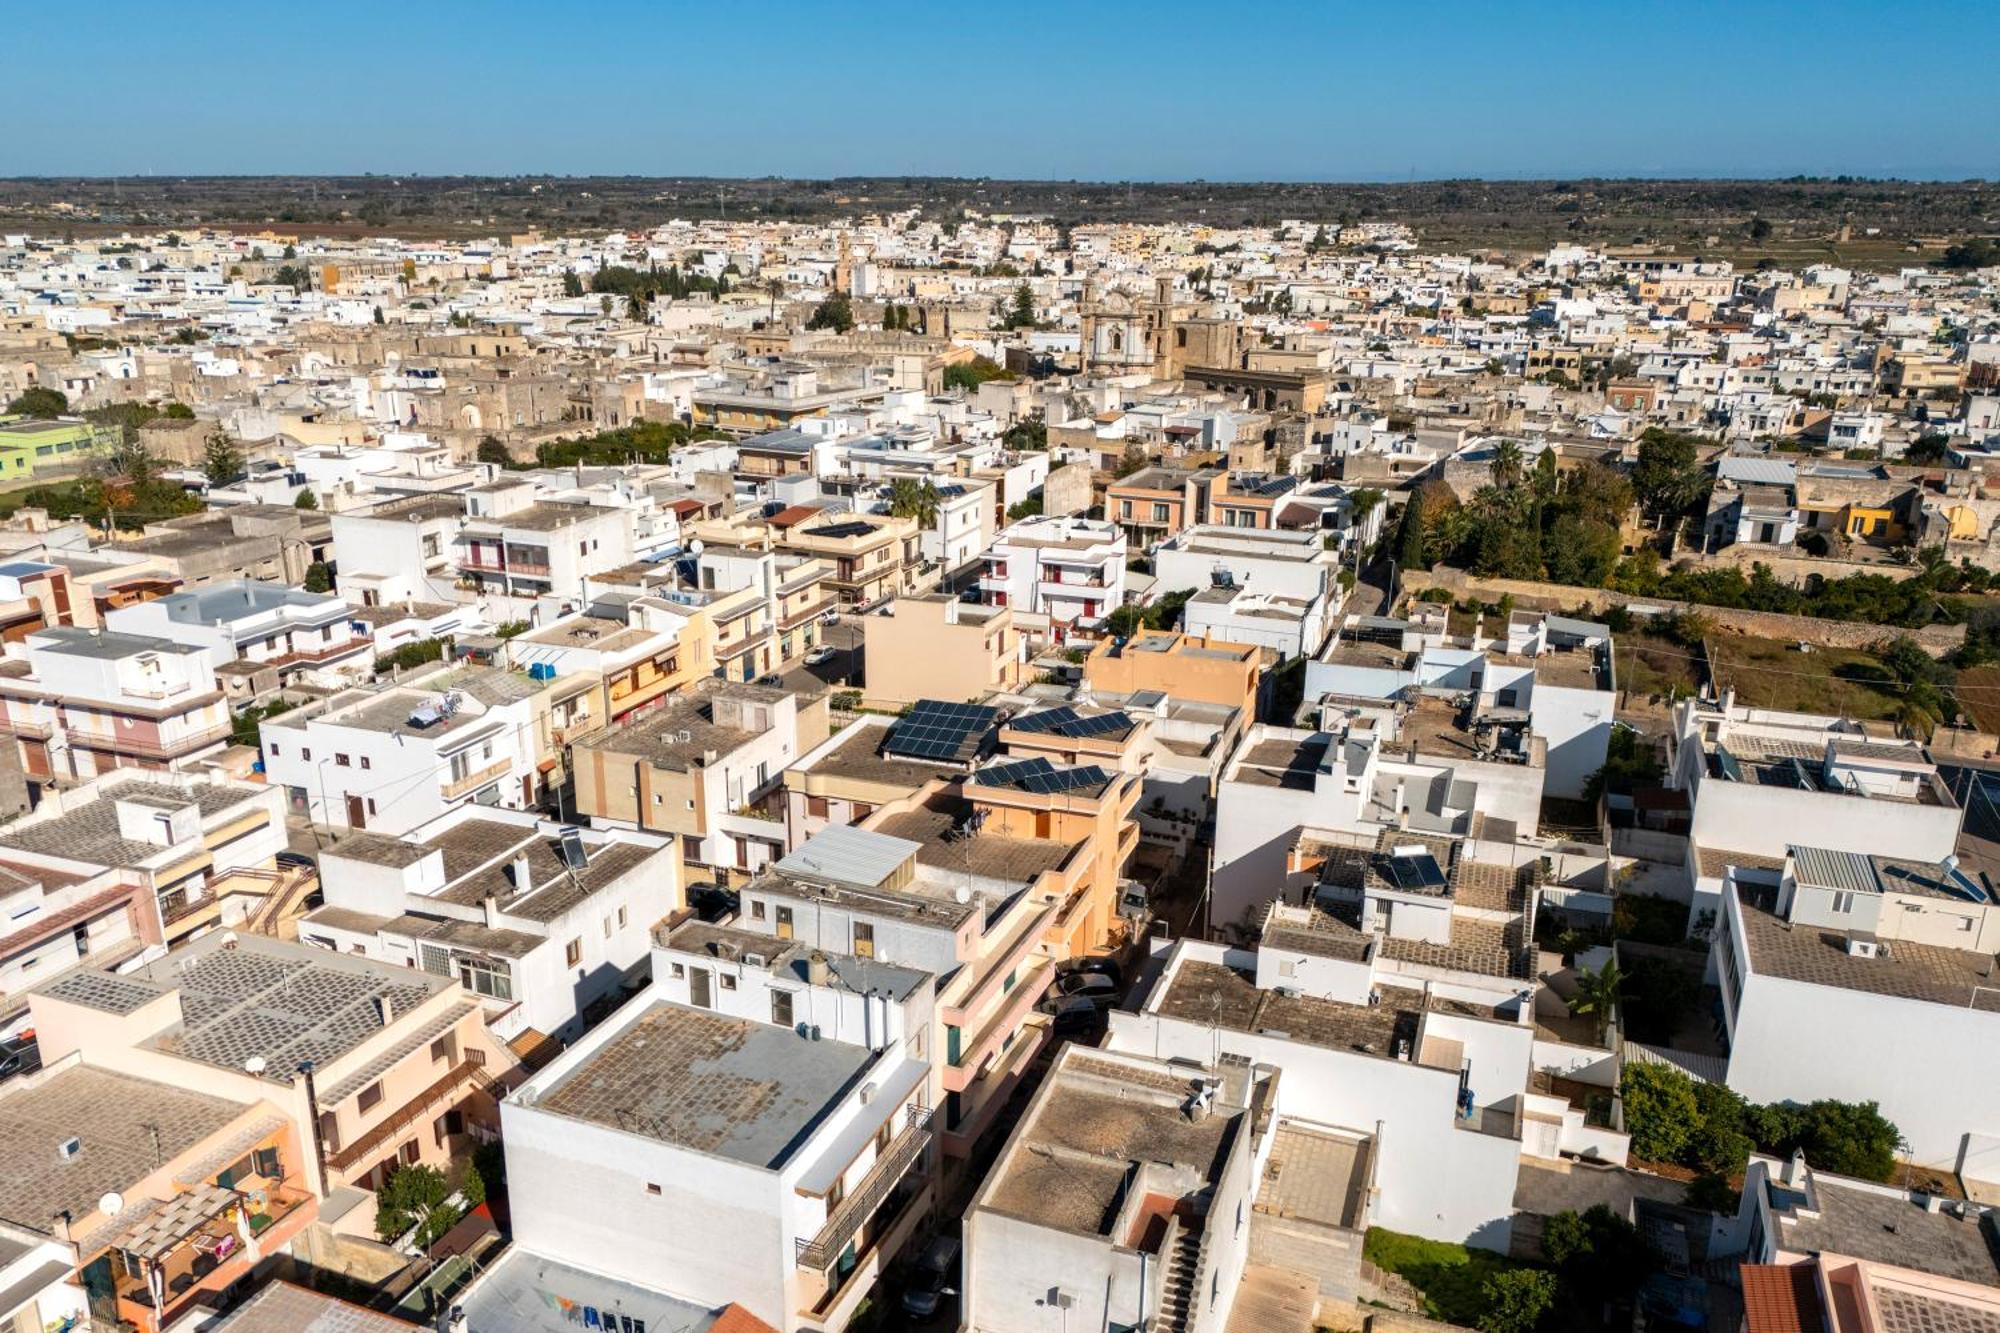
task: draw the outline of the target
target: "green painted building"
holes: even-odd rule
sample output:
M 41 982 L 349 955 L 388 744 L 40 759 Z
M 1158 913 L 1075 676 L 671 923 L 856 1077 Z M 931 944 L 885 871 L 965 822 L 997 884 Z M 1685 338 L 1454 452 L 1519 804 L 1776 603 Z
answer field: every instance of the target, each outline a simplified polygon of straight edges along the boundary
M 73 468 L 91 457 L 109 452 L 120 441 L 121 431 L 116 425 L 101 425 L 77 418 L 43 419 L 23 417 L 0 417 L 0 486 L 30 481 L 40 472 Z

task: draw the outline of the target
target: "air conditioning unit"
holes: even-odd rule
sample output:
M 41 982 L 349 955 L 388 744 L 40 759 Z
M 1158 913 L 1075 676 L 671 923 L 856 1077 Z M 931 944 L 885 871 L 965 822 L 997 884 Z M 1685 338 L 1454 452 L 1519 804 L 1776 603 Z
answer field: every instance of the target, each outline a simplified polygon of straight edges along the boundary
M 79 1137 L 71 1136 L 63 1140 L 58 1146 L 59 1158 L 65 1162 L 75 1160 L 80 1154 L 83 1146 Z
M 1851 933 L 1847 941 L 1847 952 L 1852 958 L 1873 959 L 1879 957 L 1880 947 L 1878 941 L 1872 936 Z

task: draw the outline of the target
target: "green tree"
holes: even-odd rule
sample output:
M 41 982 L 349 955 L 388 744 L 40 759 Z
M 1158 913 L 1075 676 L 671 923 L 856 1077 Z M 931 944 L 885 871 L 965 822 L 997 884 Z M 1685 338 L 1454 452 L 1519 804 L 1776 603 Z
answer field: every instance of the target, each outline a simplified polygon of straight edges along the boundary
M 943 384 L 946 389 L 961 389 L 972 392 L 981 383 L 1006 377 L 1008 372 L 997 363 L 983 356 L 976 356 L 971 361 L 957 363 L 947 367 L 943 374 Z
M 1129 476 L 1147 466 L 1150 460 L 1145 450 L 1135 442 L 1127 445 L 1114 472 L 1115 478 L 1122 479 Z
M 9 403 L 7 413 L 42 419 L 53 419 L 64 415 L 68 409 L 67 395 L 58 390 L 38 386 L 26 390 Z
M 1769 237 L 1773 229 L 1771 223 L 1762 217 L 1753 217 L 1748 226 L 1748 233 L 1751 240 L 1761 241 Z
M 326 562 L 316 561 L 309 565 L 304 578 L 304 588 L 307 592 L 318 593 L 327 593 L 332 591 L 334 585 L 331 568 Z
M 934 484 L 927 478 L 920 480 L 900 476 L 891 481 L 889 495 L 889 513 L 895 517 L 915 519 L 920 527 L 928 529 L 936 525 L 939 506 L 939 494 Z
M 1568 1002 L 1572 1014 L 1592 1019 L 1600 1042 L 1604 1040 L 1612 1018 L 1616 1012 L 1624 982 L 1623 977 L 1615 961 L 1607 961 L 1596 971 L 1579 971 L 1576 977 L 1576 995 Z
M 192 407 L 177 401 L 170 401 L 161 408 L 160 414 L 164 419 L 186 421 L 195 419 L 196 415 Z
M 419 1250 L 426 1249 L 454 1225 L 463 1214 L 458 1206 L 450 1201 L 452 1191 L 445 1175 L 432 1166 L 400 1166 L 377 1191 L 376 1231 L 381 1240 L 391 1241 L 415 1229 L 414 1242 Z
M 295 498 L 294 507 L 301 510 L 316 510 L 320 507 L 316 493 L 309 487 L 301 490 Z
M 562 280 L 562 292 L 564 297 L 574 299 L 584 295 L 584 286 L 579 276 L 572 270 L 565 270 Z
M 203 471 L 212 486 L 227 486 L 244 475 L 244 457 L 226 433 L 219 430 L 209 436 L 204 452 Z
M 1490 1273 L 1481 1285 L 1482 1310 L 1476 1324 L 1481 1333 L 1532 1333 L 1556 1303 L 1558 1279 L 1554 1273 L 1532 1268 L 1516 1268 Z
M 477 461 L 507 467 L 512 466 L 514 461 L 510 452 L 504 443 L 496 435 L 488 434 L 483 436 L 477 447 L 476 454 Z
M 1048 446 L 1046 422 L 1039 416 L 1017 422 L 1002 433 L 1001 440 L 1004 447 L 1018 451 L 1045 451 Z
M 1632 474 L 1632 484 L 1639 501 L 1649 513 L 1659 517 L 1674 517 L 1690 511 L 1706 493 L 1708 480 L 1698 461 L 1698 443 L 1693 437 L 1653 428 L 1642 434 Z
M 1511 439 L 1502 439 L 1494 446 L 1490 467 L 1493 484 L 1501 488 L 1511 487 L 1522 479 L 1524 467 L 1524 456 L 1520 443 Z
M 1910 444 L 1905 453 L 1905 461 L 1911 464 L 1928 466 L 1943 462 L 1948 455 L 1950 442 L 1946 434 L 1928 433 L 1919 437 Z
M 831 330 L 841 335 L 851 332 L 856 323 L 850 300 L 845 293 L 835 292 L 828 295 L 814 310 L 807 322 L 808 330 Z
M 1621 1074 L 1620 1091 L 1632 1152 L 1646 1161 L 1678 1162 L 1689 1141 L 1700 1109 L 1689 1078 L 1677 1069 L 1649 1062 L 1627 1061 Z
M 1035 327 L 1037 323 L 1033 293 L 1028 283 L 1024 281 L 1018 284 L 1013 294 L 1012 303 L 1002 323 L 1009 330 Z

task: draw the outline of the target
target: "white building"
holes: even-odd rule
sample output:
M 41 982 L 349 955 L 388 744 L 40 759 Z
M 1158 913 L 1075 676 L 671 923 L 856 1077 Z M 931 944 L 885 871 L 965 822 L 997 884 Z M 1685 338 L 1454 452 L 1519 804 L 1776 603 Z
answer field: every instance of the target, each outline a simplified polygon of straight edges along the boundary
M 1070 517 L 1035 517 L 1003 529 L 987 552 L 979 585 L 984 600 L 992 605 L 1012 607 L 1019 613 L 1048 616 L 1053 635 L 1059 640 L 1078 623 L 1095 624 L 1123 603 L 1125 596 L 1126 537 L 1113 523 Z
M 350 606 L 343 597 L 309 592 L 251 580 L 230 580 L 112 610 L 105 616 L 105 624 L 115 631 L 153 636 L 203 650 L 212 666 L 218 670 L 236 663 L 274 671 L 283 684 L 300 675 L 327 673 L 329 678 L 370 672 L 373 664 L 372 635 L 356 632 Z
M 316 824 L 401 835 L 431 821 L 448 809 L 465 803 L 531 809 L 540 795 L 540 741 L 534 699 L 540 687 L 521 675 L 498 670 L 471 670 L 429 677 L 423 684 L 347 692 L 260 723 L 266 779 L 286 790 L 290 808 Z
M 1420 697 L 1414 703 L 1347 708 L 1332 732 L 1254 725 L 1224 770 L 1216 794 L 1216 829 L 1208 920 L 1214 925 L 1244 920 L 1301 883 L 1290 864 L 1291 853 L 1306 830 L 1373 836 L 1387 827 L 1510 844 L 1538 829 L 1543 788 L 1545 745 L 1516 719 L 1485 721 L 1441 700 Z
M 454 543 L 465 516 L 462 498 L 454 495 L 420 495 L 396 498 L 366 511 L 336 513 L 330 516 L 334 557 L 343 594 L 357 599 L 363 606 L 390 605 L 414 601 L 448 601 L 452 598 Z
M 1445 635 L 1442 614 L 1407 621 L 1372 617 L 1349 617 L 1319 657 L 1307 665 L 1305 698 L 1379 700 L 1403 696 L 1411 689 L 1458 696 L 1475 695 L 1479 715 L 1496 721 L 1521 719 L 1546 748 L 1547 794 L 1575 798 L 1606 761 L 1616 699 L 1611 632 L 1602 624 L 1528 611 L 1511 615 L 1502 635 L 1487 635 L 1480 624 L 1469 637 Z
M 1686 792 L 1692 813 L 1686 858 L 1693 889 L 1692 929 L 1718 919 L 1731 867 L 1775 866 L 1794 844 L 1935 862 L 1954 853 L 1964 812 L 1940 778 L 1928 751 L 1918 742 L 1871 737 L 1848 719 L 1740 707 L 1728 693 L 1720 703 L 1684 700 L 1674 713 L 1668 786 Z
M 550 594 L 582 600 L 585 578 L 630 564 L 634 558 L 634 515 L 629 509 L 541 500 L 533 486 L 523 482 L 501 482 L 478 488 L 466 496 L 468 516 L 454 539 L 458 572 L 480 588 L 525 599 Z
M 1777 870 L 1742 865 L 1728 869 L 1712 949 L 1729 1041 L 1727 1082 L 1753 1102 L 1873 1101 L 1898 1128 L 1914 1161 L 2000 1185 L 2000 1071 L 1974 1055 L 2000 1038 L 2000 958 L 2000 910 L 1985 887 L 1950 861 L 1793 846 Z
M 1325 549 L 1320 532 L 1229 528 L 1215 525 L 1198 525 L 1186 529 L 1163 542 L 1154 551 L 1154 570 L 1160 590 L 1171 591 L 1227 586 L 1245 589 L 1252 593 L 1310 603 L 1326 598 L 1337 589 L 1338 555 Z
M 924 1094 L 930 1075 L 928 987 L 924 974 L 792 947 L 695 922 L 674 933 L 653 958 L 654 984 L 511 1095 L 501 1108 L 516 1245 L 607 1277 L 662 1291 L 710 1308 L 734 1302 L 778 1330 L 841 1330 L 870 1292 L 880 1268 L 904 1246 L 934 1199 L 935 1151 Z
M 484 1004 L 493 1031 L 505 1041 L 531 1031 L 566 1042 L 583 1034 L 586 1010 L 644 979 L 653 927 L 683 906 L 678 859 L 669 840 L 635 832 L 569 831 L 527 813 L 459 805 L 403 839 L 364 832 L 322 850 L 319 862 L 324 905 L 299 922 L 300 941 L 456 978 Z

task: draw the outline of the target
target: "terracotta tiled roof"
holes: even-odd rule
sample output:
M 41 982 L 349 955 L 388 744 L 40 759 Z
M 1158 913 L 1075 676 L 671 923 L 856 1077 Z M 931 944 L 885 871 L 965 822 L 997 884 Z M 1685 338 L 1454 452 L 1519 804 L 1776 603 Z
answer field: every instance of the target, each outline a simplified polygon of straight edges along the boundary
M 772 1326 L 751 1314 L 740 1305 L 732 1303 L 721 1310 L 709 1333 L 776 1333 Z
M 1816 1266 L 1810 1262 L 1791 1265 L 1742 1264 L 1740 1269 L 1748 1333 L 1818 1333 L 1826 1326 L 1816 1281 Z
M 804 522 L 820 514 L 821 510 L 817 507 L 804 505 L 795 505 L 786 508 L 771 516 L 767 521 L 772 528 L 788 528 Z

